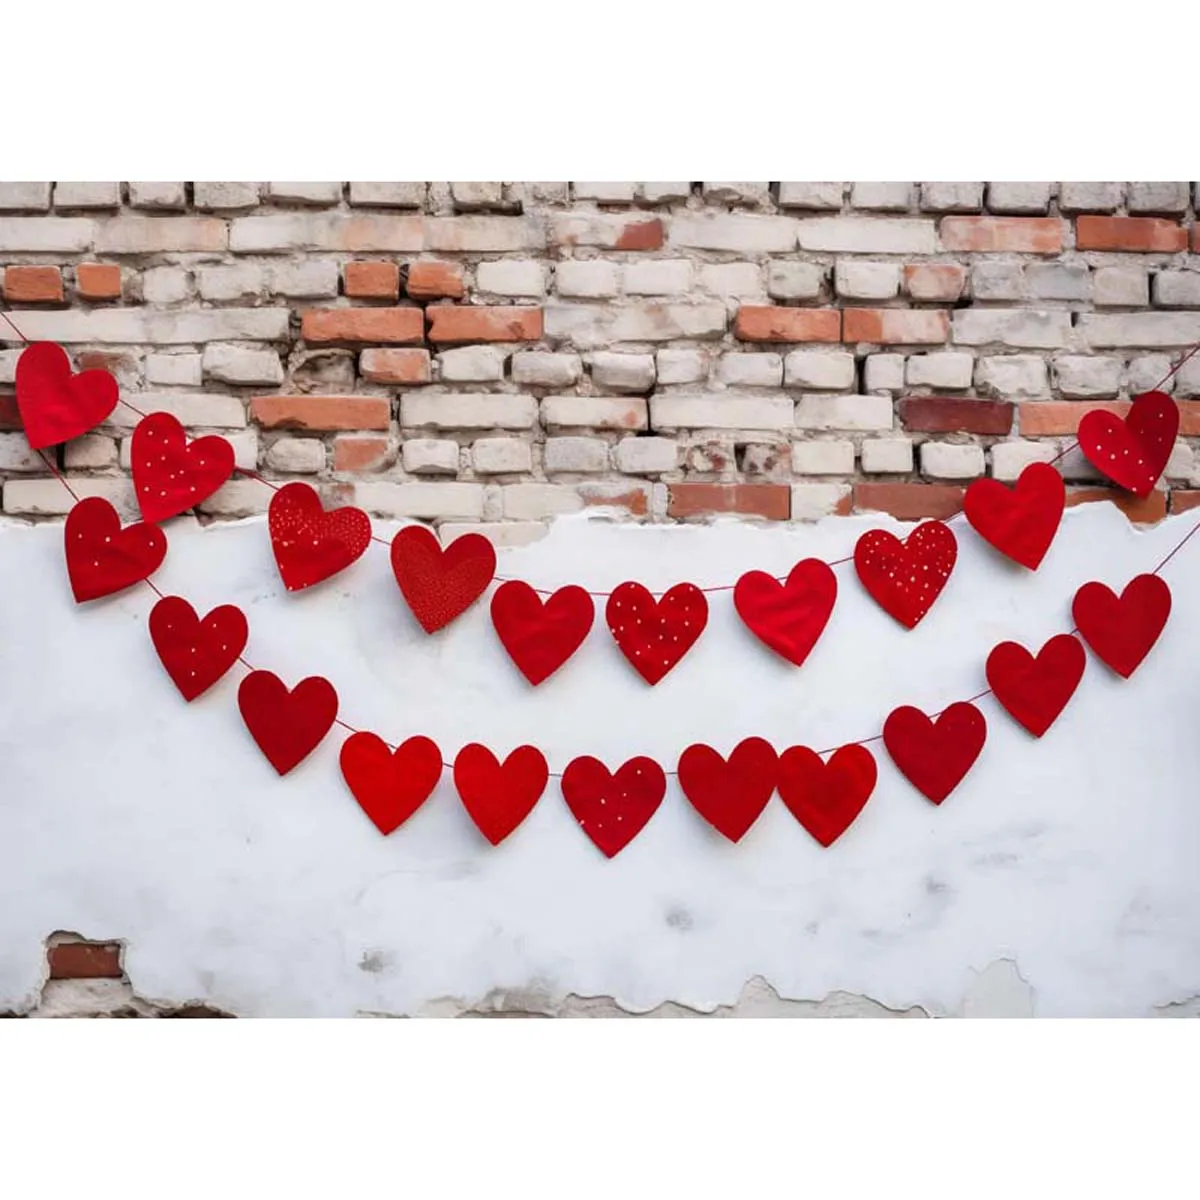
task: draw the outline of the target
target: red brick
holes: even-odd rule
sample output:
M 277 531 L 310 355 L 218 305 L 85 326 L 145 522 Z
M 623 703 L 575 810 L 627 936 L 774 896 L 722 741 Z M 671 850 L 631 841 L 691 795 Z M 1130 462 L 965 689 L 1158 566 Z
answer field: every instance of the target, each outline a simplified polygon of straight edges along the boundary
M 424 314 L 421 308 L 361 308 L 309 309 L 302 314 L 301 334 L 305 341 L 314 344 L 338 342 L 395 343 L 421 342 L 424 332 Z
M 1141 499 L 1125 492 L 1103 487 L 1090 487 L 1067 490 L 1066 507 L 1072 507 L 1078 504 L 1105 501 L 1111 502 L 1124 512 L 1131 522 L 1142 524 L 1154 523 L 1163 519 L 1167 511 L 1167 493 L 1156 490 Z
M 1184 489 L 1175 489 L 1170 492 L 1170 510 L 1173 514 L 1188 511 L 1200 506 L 1200 490 Z
M 462 268 L 456 264 L 437 261 L 423 261 L 412 263 L 408 269 L 406 291 L 411 298 L 418 299 L 462 298 L 465 292 Z
M 941 344 L 946 341 L 949 330 L 949 317 L 947 312 L 940 310 L 919 310 L 848 308 L 844 310 L 842 341 L 848 343 L 867 342 L 877 344 Z
M 1020 404 L 1018 420 L 1020 433 L 1025 436 L 1048 436 L 1077 433 L 1079 422 L 1087 412 L 1099 410 L 1126 416 L 1131 404 L 1126 401 L 1084 401 L 1050 402 L 1033 401 Z M 1200 436 L 1200 401 L 1178 400 L 1176 404 L 1180 418 L 1179 435 L 1187 437 Z
M 76 283 L 79 297 L 89 300 L 100 300 L 119 299 L 121 295 L 121 268 L 116 264 L 82 263 L 76 266 Z
M 586 507 L 608 507 L 625 509 L 631 516 L 646 516 L 649 511 L 650 488 L 649 484 L 637 484 L 622 480 L 623 481 L 583 483 L 577 486 L 577 491 Z
M 711 514 L 732 513 L 758 516 L 774 520 L 789 520 L 791 508 L 791 488 L 784 484 L 759 483 L 751 484 L 696 482 L 669 484 L 668 516 L 678 518 Z
M 1200 221 L 1193 223 L 1192 236 L 1192 251 L 1195 253 L 1200 253 Z
M 942 219 L 940 226 L 940 237 L 944 248 L 948 251 L 1029 253 L 1055 255 L 1061 253 L 1063 242 L 1063 223 L 1058 217 L 1033 217 L 952 216 Z
M 543 335 L 543 316 L 541 307 L 478 306 L 431 306 L 428 310 L 430 317 L 429 341 L 440 343 L 499 342 L 538 341 Z
M 121 948 L 118 943 L 73 941 L 50 946 L 47 951 L 47 957 L 50 979 L 121 978 L 124 974 L 121 964 Z
M 79 371 L 98 369 L 107 371 L 115 376 L 136 372 L 138 365 L 136 358 L 128 351 L 85 350 L 79 352 L 77 362 Z
M 860 482 L 854 485 L 854 508 L 858 511 L 884 511 L 901 520 L 948 519 L 960 510 L 965 489 L 959 486 L 940 484 Z
M 788 307 L 742 305 L 738 311 L 735 323 L 735 336 L 743 341 L 766 342 L 838 342 L 841 330 L 841 312 L 835 309 L 812 309 Z
M 977 434 L 1004 436 L 1011 432 L 1015 406 L 1010 402 L 956 397 L 923 396 L 903 398 L 898 406 L 904 429 L 911 432 L 939 433 L 962 432 Z
M 63 285 L 60 268 L 51 266 L 8 266 L 4 272 L 4 296 L 9 303 L 57 303 L 63 300 Z
M 1099 250 L 1173 253 L 1187 248 L 1187 230 L 1178 222 L 1160 218 L 1092 216 L 1079 216 L 1076 221 L 1076 248 L 1080 250 Z
M 388 430 L 390 420 L 390 401 L 382 397 L 298 395 L 270 395 L 251 398 L 250 416 L 263 427 L 270 429 L 297 429 L 315 431 L 365 430 Z
M 23 424 L 17 407 L 15 395 L 0 395 L 0 430 L 9 431 L 19 431 L 23 429 Z
M 412 385 L 428 383 L 431 379 L 431 363 L 429 351 L 422 349 L 396 349 L 379 348 L 362 350 L 359 365 L 362 378 L 371 382 L 399 385 Z
M 399 267 L 395 262 L 373 261 L 356 261 L 346 263 L 343 269 L 344 292 L 347 297 L 377 299 L 397 299 L 399 295 Z
M 386 465 L 392 453 L 388 436 L 368 436 L 342 435 L 334 439 L 333 467 L 338 471 L 369 471 L 379 469 Z
M 632 220 L 625 225 L 617 239 L 614 248 L 618 250 L 631 251 L 650 251 L 660 249 L 664 243 L 664 226 L 660 218 L 645 220 Z
M 962 294 L 966 280 L 966 268 L 953 264 L 909 264 L 904 267 L 904 289 L 913 300 L 952 302 L 958 300 Z

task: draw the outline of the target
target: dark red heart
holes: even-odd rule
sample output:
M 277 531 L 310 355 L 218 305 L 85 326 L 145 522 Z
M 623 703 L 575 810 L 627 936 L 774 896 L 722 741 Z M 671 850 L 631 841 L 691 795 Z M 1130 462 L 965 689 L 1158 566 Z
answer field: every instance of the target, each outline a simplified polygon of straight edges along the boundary
M 955 565 L 957 550 L 955 535 L 944 522 L 933 520 L 918 525 L 904 542 L 885 530 L 872 530 L 863 534 L 856 544 L 854 558 L 857 573 L 864 587 L 882 608 L 908 629 L 914 628 L 926 614 L 946 584 Z
M 611 774 L 605 765 L 594 757 L 586 756 L 573 760 L 565 770 L 561 783 L 562 793 L 568 807 L 590 839 L 609 858 L 614 857 L 642 830 L 658 808 L 665 794 L 666 780 L 662 768 L 652 759 L 640 756 L 629 760 Z
M 112 504 L 100 497 L 89 497 L 72 506 L 65 523 L 64 544 L 68 573 L 75 600 L 81 603 L 119 591 L 147 578 L 161 565 L 167 550 L 166 536 L 154 525 L 139 522 L 122 529 L 118 514 Z
M 238 694 L 239 709 L 247 728 L 267 759 L 281 776 L 287 774 L 312 752 L 332 727 L 338 711 L 338 696 L 328 680 L 317 676 L 305 678 L 290 691 L 276 675 L 266 670 L 254 670 L 241 682 Z
M 1081 449 L 1089 461 L 1108 478 L 1140 497 L 1148 495 L 1164 470 L 1175 443 L 1179 425 L 1179 408 L 1169 396 L 1159 390 L 1135 396 L 1126 418 L 1103 410 L 1093 410 L 1085 414 L 1079 424 L 1077 437 Z
M 371 539 L 371 524 L 366 512 L 353 507 L 340 507 L 326 512 L 315 489 L 306 483 L 294 482 L 286 485 L 276 492 L 269 506 L 268 524 L 273 550 L 281 577 L 288 591 L 297 591 L 313 585 L 345 569 L 366 551 Z
M 820 845 L 828 847 L 841 836 L 857 817 L 872 793 L 877 779 L 877 767 L 873 755 L 863 745 L 853 744 L 838 748 L 826 762 L 809 747 L 793 746 L 785 750 L 779 760 L 777 787 L 782 800 L 792 814 Z
M 118 383 L 107 370 L 93 369 L 72 375 L 69 359 L 65 351 L 55 343 L 41 342 L 28 346 L 19 357 L 15 374 L 17 404 L 29 444 L 36 449 L 58 444 L 80 436 L 105 420 L 112 412 L 118 402 Z
M 1013 489 L 994 479 L 978 479 L 967 488 L 963 503 L 964 512 L 969 522 L 979 535 L 1006 556 L 1031 570 L 1037 570 L 1055 536 L 1065 507 L 1065 487 L 1061 475 L 1048 463 L 1034 462 L 1024 468 Z
M 423 526 L 413 525 L 400 530 L 391 543 L 391 564 L 399 587 L 415 617 L 427 633 L 433 633 L 458 617 L 478 599 L 491 581 L 496 569 L 495 551 L 490 541 L 481 535 L 469 533 L 457 538 L 443 550 L 434 534 Z
M 356 732 L 344 742 L 340 754 L 340 765 L 344 779 L 364 812 L 386 837 L 416 812 L 431 795 L 441 776 L 443 764 L 439 747 L 428 737 L 418 736 L 407 739 L 393 752 L 381 738 L 371 732 Z
M 512 580 L 504 583 L 494 594 L 491 604 L 492 621 L 502 644 L 518 668 L 531 684 L 538 685 L 565 663 L 584 641 L 593 623 L 594 608 L 591 596 L 582 587 L 571 585 L 557 590 L 543 603 L 537 592 L 525 582 Z
M 783 585 L 764 571 L 750 571 L 741 576 L 734 589 L 734 605 L 743 622 L 765 644 L 798 667 L 803 663 L 823 631 L 831 615 L 837 597 L 837 581 L 833 570 L 821 559 L 805 559 L 795 565 Z
M 493 846 L 498 845 L 514 831 L 530 813 L 543 793 L 548 779 L 548 765 L 540 751 L 528 745 L 518 747 L 500 764 L 490 750 L 480 744 L 470 744 L 461 750 L 455 760 L 453 774 L 455 785 L 464 806 L 481 833 Z
M 213 435 L 188 442 L 182 425 L 172 414 L 157 411 L 144 417 L 135 428 L 131 448 L 131 462 L 134 485 L 142 515 L 146 521 L 163 521 L 193 507 L 209 497 L 231 477 L 235 463 L 234 449 L 225 438 Z
M 759 737 L 752 737 L 739 742 L 726 761 L 715 749 L 703 744 L 690 745 L 681 755 L 678 765 L 678 778 L 682 790 L 698 813 L 719 832 L 733 842 L 739 841 L 761 814 L 775 788 L 777 756 L 771 744 Z
M 149 630 L 155 649 L 168 674 L 186 700 L 190 702 L 221 679 L 243 652 L 248 636 L 248 625 L 244 613 L 234 605 L 222 605 L 212 610 L 201 621 L 189 602 L 179 596 L 166 596 L 155 603 L 149 618 Z
M 606 607 L 606 620 L 613 638 L 627 659 L 649 684 L 655 685 L 675 666 L 704 630 L 708 614 L 707 602 L 701 590 L 691 583 L 676 584 L 657 601 L 645 587 L 635 582 L 627 582 L 618 586 L 609 597 Z
M 1171 610 L 1171 594 L 1168 586 L 1160 576 L 1143 573 L 1130 581 L 1119 598 L 1106 586 L 1097 582 L 1086 583 L 1076 593 L 1072 608 L 1073 619 L 1081 634 L 1095 654 L 1115 672 L 1125 678 L 1130 677 L 1147 655 L 1161 634 Z
M 962 780 L 981 752 L 986 738 L 986 722 L 981 712 L 970 702 L 955 702 L 945 709 L 934 722 L 916 707 L 904 706 L 894 709 L 885 722 L 883 732 L 884 743 L 896 766 L 916 788 L 935 804 L 940 804 Z
M 1062 712 L 1079 684 L 1085 667 L 1086 655 L 1080 642 L 1071 634 L 1059 634 L 1048 640 L 1035 657 L 1016 642 L 1001 642 L 989 654 L 986 665 L 987 680 L 998 701 L 1014 719 L 1036 737 L 1041 737 Z

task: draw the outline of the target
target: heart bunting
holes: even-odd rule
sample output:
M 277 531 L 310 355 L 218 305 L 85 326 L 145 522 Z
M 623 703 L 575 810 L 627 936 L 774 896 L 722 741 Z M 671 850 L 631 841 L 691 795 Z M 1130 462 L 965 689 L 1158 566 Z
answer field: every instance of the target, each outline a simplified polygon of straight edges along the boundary
M 1148 496 L 1164 470 L 1174 446 L 1179 426 L 1179 408 L 1166 393 L 1152 391 L 1135 397 L 1126 418 L 1104 410 L 1092 410 L 1084 415 L 1078 426 L 1078 443 L 1089 462 L 1110 479 L 1140 497 Z
M 886 530 L 871 530 L 863 534 L 856 543 L 854 558 L 856 570 L 864 587 L 880 606 L 906 628 L 913 629 L 926 614 L 945 586 L 956 563 L 957 545 L 953 531 L 942 521 L 926 521 L 915 528 L 903 542 Z
M 184 512 L 211 496 L 232 474 L 235 463 L 233 446 L 225 439 L 214 435 L 188 441 L 181 423 L 170 413 L 158 412 L 145 416 L 135 428 L 131 446 L 131 463 L 134 486 L 144 520 L 159 522 Z
M 1074 693 L 1084 673 L 1086 655 L 1078 639 L 1068 634 L 1060 634 L 1049 639 L 1035 657 L 1016 642 L 1001 642 L 989 654 L 986 664 L 987 681 L 998 701 L 1015 720 L 1036 737 L 1041 737 L 1059 716 Z
M 821 559 L 805 559 L 795 565 L 783 584 L 764 571 L 750 571 L 741 576 L 734 589 L 734 604 L 740 618 L 757 637 L 778 654 L 798 666 L 802 665 L 822 633 L 832 613 L 837 595 L 837 579 L 832 569 Z
M 657 810 L 665 794 L 666 780 L 662 768 L 652 759 L 640 756 L 629 760 L 613 773 L 598 759 L 586 755 L 572 761 L 563 774 L 561 788 L 564 800 L 586 834 L 607 858 L 612 858 L 628 845 L 644 827 Z
M 548 780 L 548 765 L 540 751 L 529 745 L 517 747 L 501 764 L 489 749 L 479 744 L 472 744 L 463 748 L 455 759 L 453 771 L 454 783 L 466 810 L 485 838 L 494 846 L 498 845 L 524 821 L 540 798 Z
M 704 594 L 692 583 L 676 584 L 657 601 L 641 583 L 627 582 L 618 586 L 610 595 L 606 607 L 606 620 L 613 638 L 625 656 L 647 683 L 655 685 L 674 667 L 699 637 L 707 624 L 708 606 Z
M 858 816 L 874 789 L 877 777 L 877 766 L 873 755 L 862 745 L 852 744 L 838 748 L 826 762 L 815 751 L 803 746 L 788 747 L 779 758 L 777 784 L 781 799 L 795 818 L 820 845 L 827 848 L 843 834 Z
M 366 512 L 352 507 L 340 507 L 326 512 L 315 489 L 306 483 L 294 482 L 284 486 L 273 496 L 268 513 L 268 528 L 280 575 L 287 591 L 298 591 L 316 584 L 348 567 L 365 552 L 371 540 L 371 524 Z
M 775 789 L 777 756 L 771 744 L 758 736 L 740 741 L 726 760 L 715 750 L 704 744 L 690 745 L 679 758 L 678 773 L 680 787 L 700 816 L 730 841 L 738 842 L 760 816 Z
M 150 577 L 162 563 L 167 550 L 166 536 L 154 524 L 138 523 L 122 528 L 117 512 L 111 503 L 101 497 L 88 497 L 74 504 L 67 517 L 64 533 L 64 545 L 68 574 L 75 599 L 80 604 L 124 589 Z
M 994 479 L 980 479 L 971 484 L 964 496 L 963 507 L 966 518 L 980 536 L 1007 557 L 1031 570 L 1037 569 L 1053 541 L 1061 520 L 1065 504 L 1065 486 L 1061 475 L 1049 463 L 1027 464 L 1012 489 Z
M 457 538 L 443 550 L 434 534 L 422 526 L 414 525 L 400 530 L 391 543 L 391 563 L 398 586 L 415 617 L 426 633 L 432 634 L 458 617 L 480 597 L 494 576 L 496 567 L 495 551 L 490 541 L 481 535 L 469 533 Z
M 1171 593 L 1163 578 L 1153 574 L 1141 574 L 1129 582 L 1119 598 L 1106 586 L 1097 582 L 1086 583 L 1077 592 L 1073 602 L 1072 614 L 1079 631 L 1097 657 L 1124 679 L 1131 676 L 1155 644 L 1165 625 L 1171 610 Z
M 219 681 L 241 655 L 248 639 L 248 625 L 244 613 L 234 605 L 223 605 L 214 609 L 201 620 L 189 602 L 179 596 L 166 596 L 156 603 L 149 616 L 149 630 L 154 647 L 168 674 L 186 701 L 190 702 Z
M 56 343 L 42 342 L 29 345 L 18 358 L 15 374 L 17 404 L 27 439 L 32 448 L 39 449 L 65 442 L 86 433 L 105 420 L 113 412 L 118 400 L 118 384 L 113 375 L 106 370 L 92 369 L 73 375 L 67 353 Z
M 306 678 L 290 691 L 276 675 L 266 670 L 255 670 L 245 677 L 239 688 L 238 701 L 244 723 L 266 758 L 281 776 L 291 771 L 315 749 L 332 727 L 338 711 L 337 693 L 327 679 L 317 676 Z
M 986 722 L 981 712 L 970 702 L 955 702 L 948 707 L 933 721 L 919 709 L 909 706 L 899 707 L 890 714 L 884 724 L 883 741 L 896 766 L 914 786 L 935 804 L 940 804 L 962 780 L 981 752 L 986 738 Z
M 530 585 L 521 581 L 507 581 L 497 590 L 491 601 L 491 617 L 499 639 L 517 667 L 533 686 L 540 684 L 566 662 L 584 641 L 594 621 L 594 608 L 591 596 L 583 588 L 572 585 L 557 590 L 544 602 Z
M 388 835 L 411 817 L 429 798 L 441 777 L 443 764 L 439 747 L 428 737 L 418 736 L 407 739 L 393 753 L 381 737 L 369 732 L 356 732 L 343 743 L 339 760 L 344 779 L 362 809 L 383 835 Z

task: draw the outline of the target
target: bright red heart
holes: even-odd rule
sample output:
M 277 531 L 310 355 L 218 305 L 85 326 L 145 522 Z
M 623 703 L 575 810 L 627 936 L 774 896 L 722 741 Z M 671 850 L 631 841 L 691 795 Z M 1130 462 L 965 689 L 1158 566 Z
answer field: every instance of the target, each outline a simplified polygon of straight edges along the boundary
M 796 564 L 783 585 L 764 571 L 750 571 L 741 576 L 734 589 L 734 605 L 743 622 L 766 645 L 797 666 L 803 663 L 823 631 L 831 615 L 837 597 L 837 581 L 833 570 L 822 560 L 809 558 Z
M 657 601 L 645 587 L 635 582 L 627 582 L 618 586 L 609 597 L 606 607 L 606 620 L 613 638 L 627 659 L 649 684 L 655 685 L 675 666 L 704 630 L 708 614 L 707 602 L 701 590 L 691 583 L 676 584 Z
M 471 744 L 461 749 L 455 760 L 453 772 L 455 786 L 468 813 L 485 838 L 495 847 L 514 831 L 530 813 L 543 793 L 548 779 L 548 765 L 540 751 L 528 745 L 518 747 L 500 764 L 490 750 L 480 744 Z
M 197 439 L 189 443 L 180 422 L 170 413 L 158 412 L 145 416 L 135 428 L 131 448 L 131 462 L 134 485 L 142 515 L 146 521 L 162 521 L 188 510 L 213 494 L 232 474 L 235 465 L 233 447 L 225 438 L 213 435 Z
M 986 665 L 987 680 L 998 701 L 1014 719 L 1036 737 L 1041 737 L 1062 712 L 1079 684 L 1085 667 L 1086 655 L 1080 642 L 1071 634 L 1059 634 L 1048 640 L 1036 657 L 1016 642 L 1001 642 L 989 654 Z
M 416 812 L 431 795 L 441 776 L 443 764 L 439 747 L 428 737 L 418 736 L 407 739 L 393 752 L 381 738 L 371 732 L 356 732 L 344 742 L 340 754 L 340 765 L 344 779 L 364 812 L 384 836 L 390 834 Z
M 614 857 L 642 830 L 658 808 L 665 794 L 666 780 L 662 768 L 651 759 L 641 756 L 628 760 L 613 775 L 601 761 L 586 755 L 572 761 L 563 774 L 561 786 L 564 799 L 586 834 L 608 859 Z
M 1157 575 L 1142 574 L 1130 581 L 1119 598 L 1106 586 L 1097 582 L 1086 583 L 1077 591 L 1072 608 L 1073 619 L 1081 634 L 1096 655 L 1114 671 L 1125 678 L 1130 677 L 1153 647 L 1164 627 L 1171 610 L 1171 593 L 1165 581 Z
M 854 558 L 857 573 L 864 587 L 882 608 L 908 629 L 914 628 L 928 611 L 946 584 L 955 565 L 957 549 L 954 533 L 941 521 L 931 520 L 918 525 L 904 542 L 885 530 L 872 530 L 863 534 L 856 544 Z
M 18 358 L 15 375 L 17 404 L 30 447 L 37 449 L 61 443 L 84 434 L 105 420 L 112 412 L 118 402 L 118 383 L 107 370 L 93 369 L 72 375 L 69 359 L 65 351 L 55 343 L 42 342 L 29 345 Z
M 762 813 L 776 785 L 777 756 L 773 747 L 762 738 L 752 737 L 739 742 L 726 761 L 717 751 L 704 744 L 690 745 L 681 755 L 678 765 L 678 778 L 682 790 L 698 813 L 719 832 L 733 842 L 739 841 Z
M 248 625 L 244 613 L 234 605 L 221 605 L 200 620 L 189 602 L 179 596 L 168 596 L 159 600 L 152 609 L 149 620 L 149 630 L 155 649 L 168 674 L 184 698 L 190 702 L 217 682 L 239 658 L 248 638 Z
M 399 587 L 415 617 L 427 633 L 433 633 L 458 617 L 478 599 L 491 581 L 496 569 L 496 554 L 491 542 L 481 535 L 469 533 L 457 538 L 443 550 L 434 534 L 423 526 L 413 525 L 400 530 L 391 543 L 391 564 Z
M 593 623 L 594 608 L 591 596 L 582 587 L 571 585 L 557 590 L 544 603 L 531 586 L 525 582 L 513 580 L 505 583 L 494 594 L 491 604 L 492 621 L 502 644 L 518 668 L 531 684 L 538 685 L 565 663 L 584 641 Z
M 1113 481 L 1140 497 L 1148 496 L 1164 470 L 1175 443 L 1179 425 L 1179 408 L 1169 396 L 1154 390 L 1135 397 L 1125 419 L 1107 411 L 1093 410 L 1085 414 L 1079 424 L 1077 437 L 1081 450 L 1095 467 Z
M 794 746 L 785 750 L 779 760 L 777 787 L 782 800 L 792 814 L 820 845 L 828 847 L 841 836 L 857 817 L 872 793 L 877 779 L 877 767 L 873 755 L 863 745 L 851 744 L 837 749 L 827 762 L 808 747 Z
M 68 573 L 75 600 L 81 603 L 119 591 L 147 578 L 161 565 L 167 550 L 166 536 L 154 525 L 137 523 L 122 529 L 119 516 L 112 504 L 100 497 L 90 497 L 77 502 L 66 517 L 64 544 Z
M 238 694 L 239 709 L 247 728 L 267 759 L 281 776 L 287 774 L 312 752 L 332 727 L 338 711 L 338 696 L 328 680 L 317 676 L 305 678 L 290 691 L 276 675 L 266 670 L 254 670 L 241 682 Z
M 981 712 L 970 702 L 955 702 L 945 709 L 935 722 L 914 706 L 903 706 L 894 710 L 885 721 L 883 732 L 884 743 L 896 766 L 916 788 L 935 804 L 940 804 L 962 780 L 981 752 L 986 738 L 986 722 Z
M 1013 489 L 994 479 L 978 479 L 967 488 L 963 503 L 964 513 L 978 534 L 1007 557 L 1031 570 L 1036 570 L 1052 543 L 1061 520 L 1065 503 L 1065 485 L 1059 473 L 1048 463 L 1034 462 L 1024 468 Z
M 297 591 L 313 585 L 345 569 L 364 553 L 371 541 L 371 524 L 366 513 L 355 507 L 341 507 L 326 512 L 315 489 L 306 483 L 294 482 L 282 487 L 271 500 L 268 516 L 268 528 L 280 575 L 288 591 Z

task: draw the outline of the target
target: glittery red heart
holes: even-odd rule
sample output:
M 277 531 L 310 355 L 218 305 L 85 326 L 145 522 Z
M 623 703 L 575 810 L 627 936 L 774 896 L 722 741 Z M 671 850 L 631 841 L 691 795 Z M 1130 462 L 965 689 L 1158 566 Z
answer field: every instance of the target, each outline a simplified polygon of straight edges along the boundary
M 979 535 L 1006 556 L 1031 570 L 1036 570 L 1053 541 L 1060 523 L 1065 503 L 1065 488 L 1061 475 L 1048 463 L 1030 463 L 1021 473 L 1013 489 L 994 479 L 978 479 L 968 487 L 963 500 L 964 515 Z
M 67 353 L 56 343 L 42 342 L 29 345 L 18 358 L 15 375 L 17 403 L 29 445 L 36 449 L 58 444 L 80 436 L 106 420 L 118 402 L 118 383 L 107 370 L 93 369 L 73 375 Z
M 193 507 L 209 497 L 231 476 L 235 463 L 233 446 L 224 438 L 215 435 L 199 438 L 189 442 L 179 421 L 170 413 L 158 412 L 145 416 L 135 428 L 131 446 L 131 463 L 134 486 L 144 520 L 157 522 L 170 518 Z
M 771 744 L 759 737 L 751 737 L 740 742 L 726 759 L 708 745 L 695 743 L 685 749 L 678 762 L 678 776 L 681 789 L 698 813 L 719 832 L 733 842 L 739 841 L 761 814 L 775 788 L 777 756 Z
M 195 699 L 223 677 L 244 650 L 248 636 L 248 624 L 242 611 L 234 605 L 222 605 L 212 610 L 201 620 L 190 603 L 179 596 L 167 596 L 159 600 L 152 609 L 149 620 L 149 630 L 156 652 L 173 682 L 187 701 Z
M 458 617 L 480 597 L 495 573 L 496 563 L 495 551 L 490 541 L 481 535 L 470 533 L 457 538 L 443 550 L 434 534 L 423 526 L 413 525 L 400 529 L 391 543 L 391 564 L 399 587 L 415 617 L 427 633 L 433 633 Z
M 1179 426 L 1179 408 L 1166 393 L 1152 391 L 1135 397 L 1125 419 L 1104 410 L 1092 410 L 1084 415 L 1078 426 L 1078 442 L 1085 456 L 1103 474 L 1138 497 L 1148 495 L 1163 472 L 1174 446 Z
M 944 522 L 933 520 L 919 524 L 903 542 L 885 530 L 871 530 L 861 536 L 856 544 L 854 558 L 857 573 L 864 587 L 882 608 L 908 629 L 915 628 L 942 591 L 955 565 L 957 548 L 955 536 Z
M 658 600 L 639 582 L 627 582 L 618 586 L 609 597 L 606 607 L 606 620 L 612 635 L 623 654 L 648 683 L 655 685 L 675 666 L 704 630 L 707 621 L 708 607 L 704 594 L 692 583 L 677 584 Z
M 1129 581 L 1119 598 L 1106 586 L 1097 582 L 1086 583 L 1077 592 L 1073 602 L 1072 614 L 1077 627 L 1093 652 L 1115 672 L 1125 678 L 1130 677 L 1153 647 L 1165 626 L 1173 604 L 1169 587 L 1161 577 L 1153 574 L 1142 574 Z
M 823 560 L 805 559 L 794 566 L 783 584 L 762 570 L 744 573 L 735 585 L 733 598 L 736 610 L 747 627 L 768 646 L 797 666 L 803 663 L 823 631 L 832 613 L 837 594 L 837 581 L 834 572 Z
M 586 756 L 573 760 L 564 771 L 561 787 L 564 800 L 586 834 L 606 857 L 613 858 L 641 831 L 661 804 L 665 792 L 666 780 L 662 768 L 650 758 L 640 756 L 627 761 L 614 774 L 597 758 Z
M 273 549 L 281 577 L 288 591 L 301 590 L 334 575 L 351 564 L 366 551 L 371 539 L 371 524 L 366 512 L 352 507 L 341 507 L 325 512 L 316 490 L 306 483 L 294 482 L 286 485 L 275 494 L 269 507 L 268 524 Z
M 964 778 L 982 750 L 986 737 L 986 722 L 981 712 L 970 702 L 957 702 L 950 705 L 933 721 L 923 712 L 913 706 L 903 706 L 894 710 L 885 721 L 883 732 L 884 743 L 896 766 L 917 789 L 935 804 L 940 804 Z
M 464 807 L 485 838 L 494 846 L 509 836 L 530 813 L 542 795 L 548 779 L 548 765 L 540 751 L 529 745 L 517 747 L 501 764 L 489 749 L 479 744 L 470 744 L 462 749 L 455 759 L 453 771 L 454 782 Z
M 340 765 L 344 779 L 364 812 L 384 836 L 390 834 L 416 812 L 430 796 L 441 777 L 443 764 L 439 747 L 428 737 L 418 736 L 407 739 L 393 753 L 381 738 L 371 732 L 356 732 L 343 743 L 340 755 Z
M 281 776 L 287 774 L 310 754 L 327 734 L 337 716 L 338 700 L 336 692 L 328 680 L 317 676 L 305 678 L 290 691 L 275 674 L 263 670 L 254 670 L 241 682 L 238 694 L 239 708 L 247 728 L 267 759 Z
M 516 580 L 506 582 L 495 592 L 491 604 L 491 615 L 498 637 L 518 668 L 531 684 L 538 685 L 564 664 L 583 642 L 593 624 L 594 608 L 591 596 L 581 587 L 572 585 L 559 589 L 543 601 L 529 584 Z
M 838 748 L 826 762 L 815 751 L 803 746 L 788 747 L 779 757 L 777 786 L 781 798 L 790 812 L 820 845 L 828 847 L 841 836 L 857 817 L 872 793 L 877 780 L 877 766 L 873 755 L 863 745 L 853 744 Z
M 90 497 L 77 502 L 68 513 L 64 531 L 64 545 L 69 578 L 76 601 L 82 603 L 119 591 L 149 577 L 161 565 L 167 550 L 166 536 L 154 525 L 139 522 L 122 529 L 118 514 L 112 504 L 100 497 Z
M 986 664 L 986 678 L 997 700 L 1014 719 L 1036 737 L 1041 737 L 1062 712 L 1081 680 L 1087 657 L 1079 640 L 1070 634 L 1059 634 L 1049 639 L 1035 657 L 1019 643 L 1001 642 L 989 654 Z

